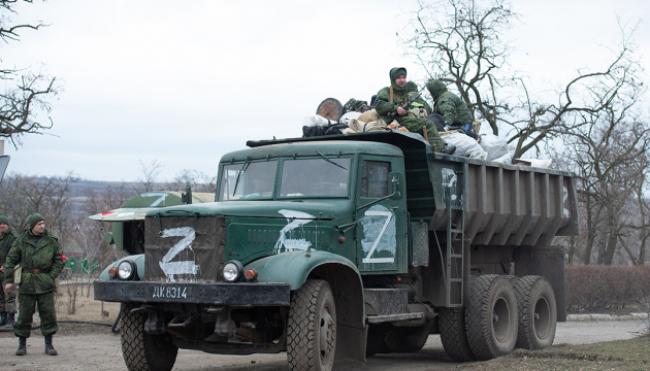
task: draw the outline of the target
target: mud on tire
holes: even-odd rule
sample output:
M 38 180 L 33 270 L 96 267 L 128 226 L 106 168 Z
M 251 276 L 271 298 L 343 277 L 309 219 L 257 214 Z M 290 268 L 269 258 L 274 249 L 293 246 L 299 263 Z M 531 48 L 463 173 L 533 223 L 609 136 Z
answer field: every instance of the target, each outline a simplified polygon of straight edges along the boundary
M 333 367 L 336 349 L 336 309 L 334 299 L 329 284 L 323 280 L 308 280 L 300 289 L 293 293 L 291 300 L 287 329 L 287 356 L 290 368 L 295 371 L 330 371 Z
M 471 290 L 465 312 L 466 331 L 469 347 L 478 360 L 486 360 L 510 353 L 514 348 L 517 340 L 518 322 L 518 306 L 515 292 L 509 279 L 505 276 L 493 275 L 484 275 L 472 278 Z
M 512 280 L 517 297 L 519 308 L 519 317 L 518 334 L 516 346 L 519 348 L 532 349 L 541 349 L 552 345 L 555 336 L 557 319 L 557 312 L 556 301 L 553 289 L 547 280 L 540 276 L 526 276 Z
M 130 371 L 168 371 L 172 369 L 176 359 L 178 349 L 171 341 L 168 336 L 162 335 L 149 335 L 144 332 L 144 326 L 146 314 L 142 312 L 131 313 L 133 306 L 123 305 L 121 312 L 121 344 L 123 356 L 127 367 Z
M 439 314 L 439 330 L 442 344 L 448 356 L 458 362 L 466 362 L 476 360 L 469 347 L 465 327 L 465 317 L 463 308 L 442 308 Z

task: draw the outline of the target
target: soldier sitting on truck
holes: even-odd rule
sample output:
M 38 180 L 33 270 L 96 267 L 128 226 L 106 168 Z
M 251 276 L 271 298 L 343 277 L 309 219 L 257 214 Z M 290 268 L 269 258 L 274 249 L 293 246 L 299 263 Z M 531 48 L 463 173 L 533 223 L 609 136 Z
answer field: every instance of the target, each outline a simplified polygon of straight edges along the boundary
M 444 121 L 445 130 L 459 130 L 469 136 L 477 138 L 472 128 L 472 117 L 470 111 L 464 101 L 459 97 L 447 90 L 446 85 L 441 81 L 437 79 L 431 79 L 427 82 L 426 87 L 434 100 L 434 113 L 441 115 Z
M 422 133 L 425 135 L 436 151 L 442 151 L 445 143 L 441 140 L 436 128 L 426 118 L 432 111 L 431 107 L 422 98 L 417 85 L 413 82 L 407 80 L 407 70 L 402 67 L 396 67 L 391 69 L 389 73 L 391 85 L 383 88 L 378 92 L 376 100 L 376 108 L 377 112 L 388 125 L 393 129 L 397 127 L 394 120 L 400 125 L 405 127 L 412 132 Z

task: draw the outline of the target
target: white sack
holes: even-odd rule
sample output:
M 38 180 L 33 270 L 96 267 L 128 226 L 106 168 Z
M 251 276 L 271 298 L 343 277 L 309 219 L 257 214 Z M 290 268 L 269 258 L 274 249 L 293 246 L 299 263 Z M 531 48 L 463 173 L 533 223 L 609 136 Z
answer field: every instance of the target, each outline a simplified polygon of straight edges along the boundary
M 360 112 L 353 111 L 349 111 L 340 117 L 339 122 L 349 126 L 352 121 L 358 119 L 361 114 Z
M 487 160 L 492 161 L 505 155 L 508 153 L 508 146 L 507 139 L 491 134 L 484 134 L 480 136 L 480 144 L 483 149 L 487 152 Z
M 328 126 L 328 125 L 336 123 L 331 121 L 324 117 L 317 114 L 310 116 L 304 118 L 302 124 L 304 126 Z
M 514 155 L 514 151 L 507 151 L 505 154 L 499 157 L 492 160 L 491 161 L 497 163 L 511 165 L 512 163 L 512 159 Z
M 552 160 L 550 159 L 525 159 L 525 161 L 529 161 L 530 162 L 532 167 L 543 168 L 550 168 L 552 164 Z
M 476 140 L 464 134 L 457 132 L 453 132 L 448 134 L 443 134 L 442 139 L 448 144 L 456 146 L 456 149 L 453 155 L 458 156 L 481 160 L 486 160 L 487 156 L 487 153 Z

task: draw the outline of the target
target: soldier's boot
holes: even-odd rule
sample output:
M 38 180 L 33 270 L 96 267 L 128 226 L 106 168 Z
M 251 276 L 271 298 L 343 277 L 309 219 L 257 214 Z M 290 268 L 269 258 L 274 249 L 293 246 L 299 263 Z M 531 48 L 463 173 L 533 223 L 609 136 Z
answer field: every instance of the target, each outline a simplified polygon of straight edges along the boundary
M 22 356 L 26 354 L 27 352 L 26 346 L 26 342 L 27 338 L 25 337 L 19 337 L 19 344 L 18 348 L 15 353 L 18 356 Z
M 52 344 L 52 339 L 53 335 L 49 335 L 45 336 L 45 354 L 53 356 L 57 356 L 59 354 L 58 353 Z
M 7 312 L 2 311 L 1 313 L 0 311 L 0 326 L 2 326 L 6 324 L 7 316 Z

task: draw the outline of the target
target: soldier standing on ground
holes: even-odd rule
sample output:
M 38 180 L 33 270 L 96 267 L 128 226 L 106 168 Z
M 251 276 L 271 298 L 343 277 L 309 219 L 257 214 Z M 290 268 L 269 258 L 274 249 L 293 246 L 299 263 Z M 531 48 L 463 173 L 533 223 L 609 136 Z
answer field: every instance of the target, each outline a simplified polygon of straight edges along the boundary
M 15 241 L 5 261 L 5 292 L 14 290 L 14 268 L 20 263 L 22 271 L 19 293 L 19 305 L 18 319 L 14 327 L 14 333 L 19 339 L 19 345 L 15 355 L 26 355 L 26 341 L 30 334 L 33 316 L 37 304 L 41 323 L 41 331 L 45 338 L 45 353 L 49 355 L 58 355 L 52 344 L 52 338 L 58 329 L 56 317 L 54 298 L 55 292 L 55 280 L 63 267 L 62 258 L 62 252 L 57 238 L 47 231 L 44 218 L 40 214 L 36 213 L 29 216 L 27 220 L 27 228 Z
M 12 329 L 15 321 L 15 293 L 4 293 L 4 262 L 16 237 L 10 226 L 8 218 L 4 215 L 0 215 L 0 327 L 10 329 Z
M 402 67 L 391 68 L 389 74 L 391 85 L 380 90 L 377 95 L 377 101 L 376 108 L 377 112 L 390 127 L 391 122 L 395 120 L 410 131 L 421 133 L 425 130 L 429 140 L 436 151 L 442 151 L 444 144 L 438 134 L 437 129 L 426 118 L 431 112 L 431 107 L 427 104 L 425 100 L 419 97 L 420 93 L 417 86 L 414 82 L 407 81 L 407 70 Z
M 436 79 L 432 79 L 427 82 L 426 86 L 434 100 L 434 113 L 441 115 L 444 121 L 444 125 L 450 129 L 462 130 L 466 134 L 470 136 L 475 137 L 472 127 L 472 117 L 470 111 L 465 103 L 461 98 L 450 92 L 442 81 Z

